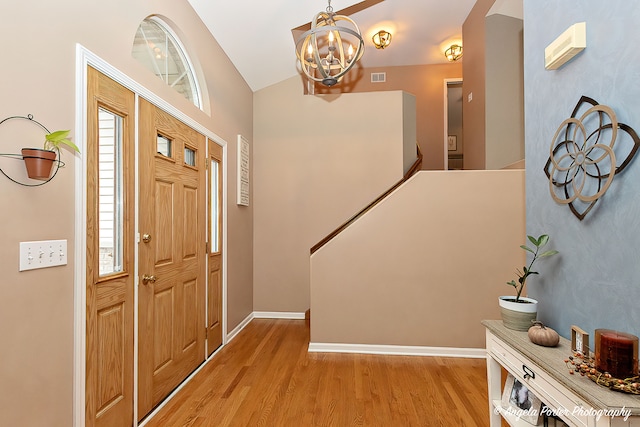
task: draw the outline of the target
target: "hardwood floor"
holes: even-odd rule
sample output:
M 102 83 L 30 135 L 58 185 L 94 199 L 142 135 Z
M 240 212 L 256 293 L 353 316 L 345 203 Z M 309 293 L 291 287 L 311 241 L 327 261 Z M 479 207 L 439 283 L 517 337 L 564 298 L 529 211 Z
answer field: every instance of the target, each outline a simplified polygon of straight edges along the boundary
M 486 361 L 481 359 L 322 353 L 308 353 L 309 331 L 308 323 L 303 320 L 254 319 L 234 340 L 223 349 L 154 417 L 147 423 L 146 427 L 201 426 L 274 426 L 278 427 L 335 426 L 420 426 L 483 427 L 489 424 L 486 381 Z

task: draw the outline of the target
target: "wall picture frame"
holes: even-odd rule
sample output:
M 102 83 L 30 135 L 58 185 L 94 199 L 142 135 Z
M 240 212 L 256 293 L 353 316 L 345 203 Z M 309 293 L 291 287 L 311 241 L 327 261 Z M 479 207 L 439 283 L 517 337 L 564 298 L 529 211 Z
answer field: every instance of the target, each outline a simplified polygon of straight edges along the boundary
M 542 401 L 537 397 L 519 380 L 511 374 L 508 374 L 502 395 L 501 404 L 503 410 L 512 414 L 518 418 L 527 422 L 533 425 L 538 425 L 541 418 Z
M 575 352 L 579 352 L 586 357 L 590 357 L 589 342 L 589 334 L 577 326 L 573 325 L 571 327 L 571 350 Z
M 457 136 L 455 135 L 448 135 L 447 141 L 447 145 L 448 151 L 456 151 L 457 149 Z

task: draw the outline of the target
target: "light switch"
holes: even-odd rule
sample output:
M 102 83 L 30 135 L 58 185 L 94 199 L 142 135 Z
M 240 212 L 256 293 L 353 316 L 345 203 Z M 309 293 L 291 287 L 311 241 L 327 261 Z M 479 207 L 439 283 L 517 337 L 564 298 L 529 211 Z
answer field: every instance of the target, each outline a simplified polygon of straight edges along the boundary
M 20 242 L 20 262 L 19 271 L 29 270 L 63 265 L 67 265 L 67 240 L 48 240 L 42 241 Z

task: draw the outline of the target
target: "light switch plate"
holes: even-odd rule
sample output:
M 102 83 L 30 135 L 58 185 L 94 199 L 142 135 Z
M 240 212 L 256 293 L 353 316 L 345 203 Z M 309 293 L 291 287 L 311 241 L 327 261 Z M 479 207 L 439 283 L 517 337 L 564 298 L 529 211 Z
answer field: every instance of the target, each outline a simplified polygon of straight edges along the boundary
M 29 270 L 63 265 L 67 265 L 67 240 L 48 240 L 42 241 L 20 242 L 20 262 L 19 271 Z

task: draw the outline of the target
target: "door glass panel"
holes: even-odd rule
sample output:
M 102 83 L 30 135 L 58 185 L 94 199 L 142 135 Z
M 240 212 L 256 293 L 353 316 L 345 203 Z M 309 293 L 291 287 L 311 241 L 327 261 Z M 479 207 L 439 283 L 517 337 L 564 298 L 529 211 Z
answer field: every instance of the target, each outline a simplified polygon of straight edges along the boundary
M 211 253 L 216 253 L 220 251 L 219 245 L 220 227 L 220 208 L 219 175 L 220 167 L 219 162 L 213 159 L 212 158 L 211 165 L 211 204 L 210 208 L 211 216 L 211 234 L 210 238 L 211 246 Z
M 196 151 L 188 147 L 184 147 L 184 163 L 187 165 L 195 167 L 196 165 Z
M 157 153 L 162 155 L 166 157 L 172 157 L 172 141 L 168 138 L 161 135 L 157 135 Z
M 99 208 L 98 212 L 99 234 L 99 275 L 104 276 L 123 271 L 123 207 L 124 209 L 122 162 L 122 117 L 101 108 L 99 112 L 99 132 L 98 137 L 99 141 L 98 152 L 99 159 L 98 176 L 98 184 Z

